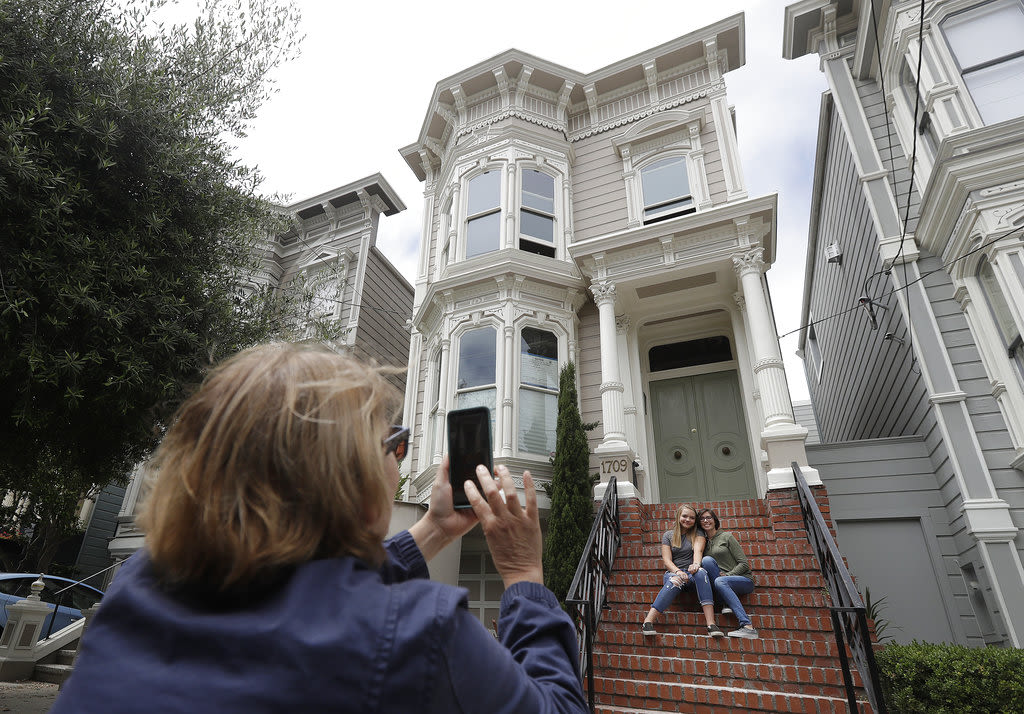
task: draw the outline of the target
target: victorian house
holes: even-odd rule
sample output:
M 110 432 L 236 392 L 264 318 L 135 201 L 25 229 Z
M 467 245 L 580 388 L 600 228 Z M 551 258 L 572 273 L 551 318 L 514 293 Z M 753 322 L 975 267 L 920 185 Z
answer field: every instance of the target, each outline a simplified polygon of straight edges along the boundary
M 455 408 L 484 404 L 491 410 L 495 461 L 517 474 L 528 468 L 542 484 L 551 476 L 550 456 L 554 448 L 559 368 L 572 359 L 577 365 L 583 420 L 600 422 L 591 435 L 591 466 L 604 482 L 616 478 L 618 494 L 648 503 L 763 498 L 769 490 L 793 485 L 792 461 L 801 464 L 809 481 L 818 483 L 814 470 L 806 467 L 805 429 L 795 423 L 765 277 L 776 253 L 776 195 L 748 196 L 723 75 L 744 64 L 744 17 L 739 14 L 588 74 L 513 49 L 438 81 L 415 142 L 400 151 L 424 187 L 423 235 L 416 277 L 405 418 L 415 437 L 408 465 L 413 500 L 425 501 L 445 449 L 445 414 Z M 485 624 L 496 616 L 501 585 L 480 538 L 463 538 L 460 579 Z
M 822 98 L 810 226 L 801 344 L 822 445 L 807 450 L 828 488 L 841 543 L 855 575 L 877 598 L 884 596 L 897 638 L 1021 647 L 1024 642 L 1024 354 L 1024 9 L 1021 0 L 894 2 L 804 0 L 786 9 L 784 56 L 818 55 L 829 89 Z
M 300 338 L 309 323 L 334 324 L 339 338 L 332 345 L 379 364 L 403 366 L 409 350 L 408 318 L 411 314 L 413 288 L 376 246 L 379 220 L 405 210 L 404 204 L 381 174 L 376 174 L 279 208 L 292 222 L 291 230 L 269 238 L 260 273 L 239 289 L 244 291 L 258 285 L 284 287 L 299 277 L 304 287 L 303 313 L 296 316 Z M 134 518 L 139 502 L 141 478 L 137 470 L 111 515 L 104 540 L 109 540 L 109 555 L 117 560 L 125 558 L 142 546 L 143 534 L 135 527 Z

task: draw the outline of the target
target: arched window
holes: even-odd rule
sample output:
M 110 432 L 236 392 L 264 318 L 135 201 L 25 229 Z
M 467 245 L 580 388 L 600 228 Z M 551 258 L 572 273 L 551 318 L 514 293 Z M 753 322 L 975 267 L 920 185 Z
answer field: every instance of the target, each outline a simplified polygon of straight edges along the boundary
M 555 444 L 559 379 L 558 356 L 558 339 L 553 333 L 525 326 L 521 333 L 519 394 L 518 447 L 520 451 L 547 455 L 555 451 Z
M 694 211 L 695 209 L 687 172 L 686 158 L 682 156 L 675 156 L 656 161 L 641 170 L 641 187 L 643 199 L 643 224 L 652 223 Z
M 533 169 L 523 169 L 522 174 L 522 186 L 520 206 L 520 234 L 519 249 L 549 257 L 555 257 L 555 247 L 554 178 L 544 173 Z
M 468 258 L 498 250 L 500 242 L 501 212 L 501 172 L 497 169 L 484 172 L 470 179 L 468 186 L 466 245 L 465 257 Z
M 1021 334 L 990 262 L 984 256 L 980 261 L 977 273 L 978 280 L 985 295 L 986 301 L 996 324 L 1002 344 L 1008 356 L 1015 364 L 1018 376 L 1024 380 L 1024 345 Z

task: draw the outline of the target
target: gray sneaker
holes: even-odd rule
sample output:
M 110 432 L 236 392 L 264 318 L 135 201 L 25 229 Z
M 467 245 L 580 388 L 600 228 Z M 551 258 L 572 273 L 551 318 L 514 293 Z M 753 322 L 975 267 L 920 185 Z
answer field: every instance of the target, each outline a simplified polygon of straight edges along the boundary
M 759 636 L 757 630 L 751 626 L 747 625 L 748 626 L 743 626 L 735 630 L 729 632 L 729 636 L 733 637 L 751 639 L 758 639 Z
M 708 636 L 716 638 L 725 637 L 724 632 L 720 628 L 715 625 L 708 625 L 707 628 Z
M 727 607 L 723 607 L 721 610 L 721 614 L 725 615 L 732 614 L 733 614 L 733 610 L 731 608 Z
M 658 634 L 654 628 L 653 623 L 649 622 L 644 622 L 641 627 L 641 631 L 643 635 L 648 636 L 652 636 Z

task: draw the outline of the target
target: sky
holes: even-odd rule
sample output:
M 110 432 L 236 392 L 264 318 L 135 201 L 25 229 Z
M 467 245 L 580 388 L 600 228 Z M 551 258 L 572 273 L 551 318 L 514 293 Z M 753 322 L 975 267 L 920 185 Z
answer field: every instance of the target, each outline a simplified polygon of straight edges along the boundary
M 767 274 L 780 336 L 799 327 L 810 198 L 820 96 L 827 86 L 815 55 L 790 62 L 781 58 L 785 1 L 695 3 L 691 0 L 574 3 L 526 0 L 496 6 L 473 1 L 342 3 L 333 0 L 298 0 L 305 37 L 300 57 L 276 70 L 277 93 L 266 103 L 238 148 L 238 158 L 263 172 L 265 194 L 285 194 L 294 202 L 380 172 L 407 205 L 407 211 L 381 220 L 377 246 L 412 283 L 420 239 L 424 185 L 417 180 L 397 151 L 416 140 L 437 82 L 512 47 L 586 74 L 742 11 L 746 16 L 746 65 L 725 75 L 729 102 L 735 107 L 740 156 L 750 197 L 778 193 L 777 260 Z M 780 340 L 793 399 L 808 398 L 796 334 Z

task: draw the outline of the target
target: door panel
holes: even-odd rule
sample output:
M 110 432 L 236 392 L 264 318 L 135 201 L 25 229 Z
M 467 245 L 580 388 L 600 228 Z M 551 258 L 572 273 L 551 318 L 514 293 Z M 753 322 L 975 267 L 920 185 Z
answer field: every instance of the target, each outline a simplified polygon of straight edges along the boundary
M 654 381 L 650 383 L 653 425 L 658 476 L 662 502 L 721 500 L 756 497 L 756 490 L 737 376 L 735 371 L 725 371 L 696 376 Z
M 728 370 L 694 377 L 698 411 L 702 415 L 705 426 L 701 433 L 705 467 L 706 491 L 710 500 L 720 500 L 752 497 L 753 473 L 751 466 L 750 452 L 736 373 Z
M 683 501 L 704 488 L 703 460 L 700 453 L 699 426 L 689 378 L 653 382 L 650 389 L 654 424 L 656 451 L 662 501 Z

